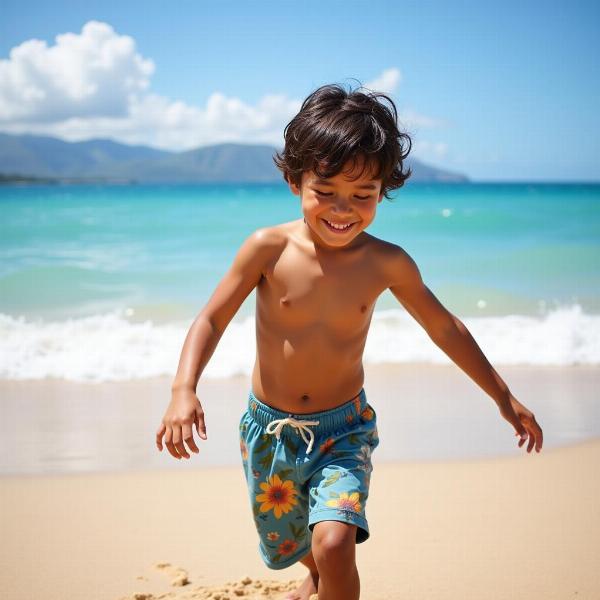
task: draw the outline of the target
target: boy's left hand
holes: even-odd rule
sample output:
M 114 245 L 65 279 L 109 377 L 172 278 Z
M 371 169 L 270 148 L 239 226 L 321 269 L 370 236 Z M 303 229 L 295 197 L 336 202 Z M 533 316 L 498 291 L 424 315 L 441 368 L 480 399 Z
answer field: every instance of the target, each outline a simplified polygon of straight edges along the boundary
M 529 443 L 526 452 L 530 453 L 535 444 L 536 452 L 541 452 L 543 441 L 543 435 L 542 430 L 536 421 L 534 414 L 519 402 L 516 399 L 512 394 L 509 394 L 507 401 L 497 404 L 501 414 L 516 430 L 515 436 L 521 436 L 517 446 L 522 447 L 529 436 Z

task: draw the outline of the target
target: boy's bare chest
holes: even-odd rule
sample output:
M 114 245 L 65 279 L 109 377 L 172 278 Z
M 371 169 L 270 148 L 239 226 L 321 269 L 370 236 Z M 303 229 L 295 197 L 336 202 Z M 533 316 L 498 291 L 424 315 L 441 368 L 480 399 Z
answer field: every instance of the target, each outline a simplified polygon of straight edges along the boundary
M 368 321 L 375 301 L 383 290 L 381 277 L 367 256 L 361 255 L 343 258 L 339 260 L 326 260 L 308 256 L 300 250 L 293 248 L 283 253 L 268 269 L 258 289 L 259 310 L 282 324 L 293 326 L 310 326 L 315 324 L 337 328 L 346 329 L 361 325 Z

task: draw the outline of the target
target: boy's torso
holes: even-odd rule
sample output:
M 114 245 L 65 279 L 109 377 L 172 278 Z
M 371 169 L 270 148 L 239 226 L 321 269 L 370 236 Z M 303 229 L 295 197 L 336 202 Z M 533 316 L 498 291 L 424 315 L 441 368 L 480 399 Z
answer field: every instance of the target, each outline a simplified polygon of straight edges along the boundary
M 265 269 L 257 288 L 256 305 L 257 355 L 252 378 L 252 389 L 258 399 L 280 410 L 296 414 L 317 412 L 333 408 L 355 397 L 362 389 L 364 378 L 362 355 L 375 303 L 378 297 L 389 285 L 382 264 L 390 245 L 362 231 L 355 247 L 326 252 L 316 250 L 314 245 L 298 234 L 302 219 L 271 228 L 282 240 Z

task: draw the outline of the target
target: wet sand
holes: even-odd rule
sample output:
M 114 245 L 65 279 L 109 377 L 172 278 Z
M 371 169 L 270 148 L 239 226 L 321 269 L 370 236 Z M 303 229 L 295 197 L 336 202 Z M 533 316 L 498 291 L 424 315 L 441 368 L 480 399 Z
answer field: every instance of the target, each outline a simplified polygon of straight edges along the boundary
M 154 436 L 170 399 L 170 377 L 92 385 L 55 380 L 21 381 L 0 381 L 2 416 L 0 420 L 0 475 L 20 475 L 159 470 L 187 470 L 191 467 L 240 466 L 237 426 L 246 404 L 250 380 L 241 376 L 224 379 L 200 379 L 198 393 L 206 414 L 208 440 L 201 443 L 202 453 L 186 464 L 156 450 Z M 420 462 L 520 455 L 511 426 L 501 418 L 494 402 L 459 367 L 419 364 L 366 366 L 365 387 L 368 400 L 377 413 L 380 444 L 373 456 L 373 462 Z M 533 411 L 544 430 L 545 449 L 569 446 L 600 435 L 600 405 L 597 400 L 600 383 L 600 368 L 587 366 L 567 367 L 496 367 L 516 397 Z

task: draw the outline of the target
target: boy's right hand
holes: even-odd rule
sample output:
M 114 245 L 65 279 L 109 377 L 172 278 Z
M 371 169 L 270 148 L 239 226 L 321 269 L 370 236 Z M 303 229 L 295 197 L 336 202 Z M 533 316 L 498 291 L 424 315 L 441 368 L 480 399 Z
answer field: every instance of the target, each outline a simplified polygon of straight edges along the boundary
M 207 440 L 204 418 L 204 413 L 195 392 L 190 388 L 173 390 L 171 401 L 163 418 L 160 426 L 156 434 L 156 444 L 159 450 L 162 451 L 162 437 L 165 436 L 165 444 L 170 454 L 177 459 L 184 457 L 189 459 L 190 456 L 183 442 L 185 441 L 193 453 L 199 452 L 193 437 L 192 424 L 195 424 L 198 436 L 203 439 Z

